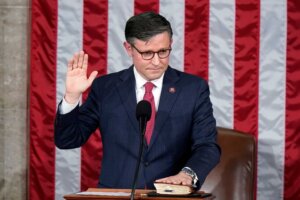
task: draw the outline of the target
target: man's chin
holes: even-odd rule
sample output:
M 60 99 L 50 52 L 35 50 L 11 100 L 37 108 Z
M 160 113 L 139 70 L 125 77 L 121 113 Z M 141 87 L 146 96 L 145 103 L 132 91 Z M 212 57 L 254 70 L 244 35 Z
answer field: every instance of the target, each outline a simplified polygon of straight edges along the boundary
M 152 80 L 159 79 L 162 75 L 162 73 L 153 73 L 147 76 L 148 80 Z

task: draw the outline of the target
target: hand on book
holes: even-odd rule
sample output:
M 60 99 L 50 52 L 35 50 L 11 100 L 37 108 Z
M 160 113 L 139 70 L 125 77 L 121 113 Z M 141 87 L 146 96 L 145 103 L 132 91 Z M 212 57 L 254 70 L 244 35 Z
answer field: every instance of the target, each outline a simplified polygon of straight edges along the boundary
M 174 184 L 162 183 L 154 182 L 154 185 L 156 189 L 156 193 L 159 194 L 177 195 L 188 195 L 194 192 L 195 190 L 196 189 L 191 186 L 178 184 Z
M 162 183 L 175 184 L 179 185 L 183 185 L 192 186 L 192 178 L 186 174 L 182 172 L 179 172 L 177 175 L 171 176 L 156 180 L 155 182 Z

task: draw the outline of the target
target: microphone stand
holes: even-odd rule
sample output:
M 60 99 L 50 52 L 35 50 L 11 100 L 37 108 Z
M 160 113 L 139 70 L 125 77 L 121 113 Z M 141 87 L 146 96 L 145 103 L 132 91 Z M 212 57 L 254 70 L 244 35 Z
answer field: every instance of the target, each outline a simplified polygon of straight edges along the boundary
M 143 121 L 141 117 L 139 121 L 140 122 L 139 125 L 141 133 L 140 144 L 139 148 L 138 161 L 136 167 L 134 178 L 133 184 L 132 185 L 131 196 L 130 200 L 134 200 L 134 199 L 136 184 L 137 179 L 141 162 L 141 158 L 143 153 L 144 139 L 144 137 L 146 129 L 147 120 Z

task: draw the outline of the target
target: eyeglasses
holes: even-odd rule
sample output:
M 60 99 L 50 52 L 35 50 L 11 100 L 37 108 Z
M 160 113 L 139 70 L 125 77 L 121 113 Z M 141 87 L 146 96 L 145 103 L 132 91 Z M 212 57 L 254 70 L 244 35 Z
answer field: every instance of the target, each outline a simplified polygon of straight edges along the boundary
M 148 51 L 142 52 L 136 48 L 132 43 L 131 45 L 136 51 L 137 49 L 137 52 L 141 54 L 142 58 L 145 60 L 151 60 L 154 56 L 157 52 L 157 54 L 160 59 L 167 58 L 169 56 L 172 49 L 171 48 L 167 49 L 163 49 L 155 52 L 151 51 Z

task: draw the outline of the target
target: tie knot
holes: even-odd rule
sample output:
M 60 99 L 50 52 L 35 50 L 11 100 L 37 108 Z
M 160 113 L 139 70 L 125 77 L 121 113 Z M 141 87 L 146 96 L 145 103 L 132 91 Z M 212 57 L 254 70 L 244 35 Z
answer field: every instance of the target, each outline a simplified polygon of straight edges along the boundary
M 144 85 L 145 89 L 145 93 L 151 93 L 154 86 L 155 85 L 151 82 L 148 82 Z

